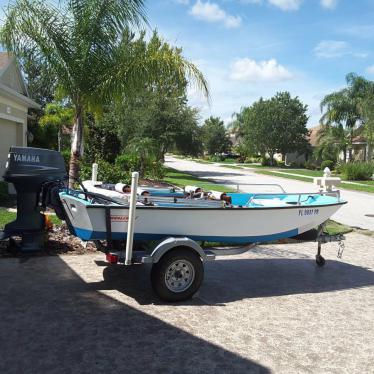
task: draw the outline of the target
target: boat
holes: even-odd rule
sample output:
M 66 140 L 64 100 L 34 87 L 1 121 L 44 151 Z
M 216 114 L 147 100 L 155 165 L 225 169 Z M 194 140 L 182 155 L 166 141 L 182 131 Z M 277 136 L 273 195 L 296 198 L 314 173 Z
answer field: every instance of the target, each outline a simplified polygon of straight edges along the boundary
M 285 238 L 293 237 L 308 231 L 320 225 L 330 218 L 346 201 L 342 200 L 338 191 L 334 192 L 304 193 L 267 193 L 261 194 L 239 193 L 226 193 L 230 201 L 218 200 L 169 197 L 161 196 L 138 196 L 136 204 L 134 240 L 157 240 L 168 237 L 187 237 L 197 241 L 227 242 L 234 243 L 260 243 Z M 115 200 L 103 195 L 96 195 L 91 192 L 66 190 L 58 194 L 75 235 L 84 240 L 103 240 L 108 239 L 108 232 L 112 240 L 126 240 L 127 236 L 130 206 L 128 202 Z
M 131 187 L 124 185 L 120 192 L 92 184 L 90 192 L 85 186 L 80 190 L 71 190 L 66 186 L 67 173 L 62 155 L 56 151 L 34 148 L 10 147 L 4 180 L 13 184 L 17 192 L 17 218 L 6 225 L 0 233 L 0 239 L 15 243 L 15 237 L 21 236 L 20 250 L 24 252 L 38 251 L 44 248 L 46 232 L 46 222 L 44 212 L 48 207 L 55 210 L 57 216 L 65 221 L 71 233 L 85 240 L 94 240 L 99 250 L 104 252 L 109 266 L 123 264 L 127 266 L 144 263 L 152 264 L 151 283 L 155 292 L 162 300 L 171 301 L 185 300 L 193 296 L 201 286 L 204 275 L 203 261 L 214 260 L 217 256 L 244 253 L 257 243 L 295 236 L 318 226 L 318 246 L 315 263 L 321 267 L 326 263 L 321 254 L 321 243 L 344 240 L 343 236 L 327 237 L 323 232 L 323 223 L 337 211 L 346 202 L 340 198 L 340 193 L 329 188 L 318 193 L 305 194 L 269 193 L 226 193 L 208 194 L 192 185 L 177 196 L 171 191 L 160 188 L 150 189 L 144 193 L 138 187 L 138 173 L 133 172 Z M 207 248 L 197 241 L 210 241 L 244 243 L 253 243 L 237 248 Z M 146 246 L 132 246 L 134 240 L 156 240 Z M 121 196 L 109 196 L 106 191 L 118 192 Z M 125 250 L 122 242 L 115 244 L 115 240 L 126 240 Z M 327 180 L 322 180 L 320 185 L 328 185 Z

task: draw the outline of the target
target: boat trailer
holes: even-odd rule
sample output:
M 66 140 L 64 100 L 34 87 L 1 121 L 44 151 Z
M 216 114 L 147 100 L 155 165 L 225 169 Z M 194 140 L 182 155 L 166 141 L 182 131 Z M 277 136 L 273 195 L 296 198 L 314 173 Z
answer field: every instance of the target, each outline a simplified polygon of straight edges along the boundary
M 106 223 L 107 233 L 106 246 L 100 241 L 94 240 L 97 248 L 105 253 L 107 262 L 114 265 L 121 264 L 127 265 L 140 264 L 152 264 L 151 281 L 153 289 L 160 298 L 167 301 L 181 301 L 192 297 L 198 290 L 202 282 L 204 273 L 203 262 L 214 260 L 217 256 L 234 255 L 242 254 L 255 247 L 258 243 L 250 243 L 244 246 L 236 247 L 210 247 L 206 248 L 190 238 L 186 237 L 167 237 L 145 250 L 140 249 L 134 250 L 133 241 L 135 229 L 136 196 L 137 186 L 139 176 L 137 172 L 132 172 L 132 178 L 127 237 L 125 250 L 116 250 L 111 235 L 110 206 L 106 207 Z M 333 242 L 339 242 L 338 258 L 341 258 L 344 248 L 345 235 L 330 235 L 324 231 L 325 223 L 317 227 L 315 240 L 317 244 L 316 264 L 320 267 L 324 266 L 326 262 L 321 254 L 322 244 Z
M 193 296 L 199 289 L 203 280 L 204 272 L 203 262 L 213 260 L 218 256 L 242 254 L 254 247 L 257 243 L 251 243 L 246 246 L 231 248 L 206 248 L 188 237 L 167 237 L 144 250 L 137 247 L 138 243 L 134 243 L 135 219 L 137 200 L 136 194 L 139 175 L 136 171 L 132 175 L 132 181 L 128 222 L 128 231 L 125 250 L 117 247 L 117 242 L 112 239 L 111 224 L 111 205 L 106 205 L 106 243 L 99 241 L 94 241 L 98 249 L 104 252 L 109 264 L 123 264 L 127 266 L 138 264 L 152 264 L 151 277 L 152 286 L 156 293 L 161 299 L 169 301 L 178 301 L 185 300 Z M 41 149 L 17 147 L 11 147 L 9 154 L 4 180 L 13 183 L 17 193 L 17 216 L 16 220 L 6 225 L 4 231 L 0 232 L 0 240 L 8 240 L 9 245 L 14 242 L 13 238 L 21 236 L 22 240 L 18 249 L 22 252 L 31 252 L 44 249 L 45 223 L 44 211 L 48 207 L 53 208 L 59 218 L 65 220 L 70 232 L 74 235 L 74 230 L 69 222 L 59 198 L 59 192 L 66 182 L 66 172 L 63 159 L 60 153 L 53 151 Z M 318 244 L 316 262 L 318 266 L 324 266 L 325 260 L 321 254 L 321 245 L 328 242 L 339 241 L 338 257 L 340 257 L 344 248 L 344 235 L 329 235 L 324 232 L 324 224 L 318 228 L 315 240 Z M 110 199 L 100 196 L 104 200 L 110 201 Z

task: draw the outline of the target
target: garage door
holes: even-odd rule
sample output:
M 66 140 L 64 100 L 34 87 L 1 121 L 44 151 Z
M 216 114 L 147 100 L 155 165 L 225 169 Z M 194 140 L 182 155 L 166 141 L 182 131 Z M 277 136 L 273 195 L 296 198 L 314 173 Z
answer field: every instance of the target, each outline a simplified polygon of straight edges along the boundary
M 18 124 L 14 122 L 2 119 L 0 119 L 0 180 L 2 180 L 2 177 L 5 171 L 5 166 L 7 159 L 9 151 L 10 146 L 15 145 L 21 145 L 17 142 L 17 138 L 19 142 L 20 130 L 22 134 L 22 124 Z

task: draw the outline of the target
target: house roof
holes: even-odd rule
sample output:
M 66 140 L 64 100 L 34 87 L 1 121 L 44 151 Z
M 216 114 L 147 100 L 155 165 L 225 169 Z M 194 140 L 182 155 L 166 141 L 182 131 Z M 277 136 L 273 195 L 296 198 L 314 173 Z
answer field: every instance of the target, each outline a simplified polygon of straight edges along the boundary
M 319 141 L 320 131 L 322 127 L 322 125 L 319 125 L 309 129 L 309 133 L 308 138 L 310 144 L 314 147 L 318 146 Z
M 1 71 L 5 69 L 5 67 L 7 67 L 11 59 L 10 54 L 9 54 L 6 52 L 0 52 L 0 69 Z
M 352 138 L 352 143 L 367 143 L 367 142 L 366 138 L 362 135 L 359 135 Z
M 30 108 L 40 108 L 40 105 L 33 101 L 29 96 L 25 82 L 22 75 L 15 58 L 13 55 L 7 52 L 0 52 L 0 90 L 2 94 Z

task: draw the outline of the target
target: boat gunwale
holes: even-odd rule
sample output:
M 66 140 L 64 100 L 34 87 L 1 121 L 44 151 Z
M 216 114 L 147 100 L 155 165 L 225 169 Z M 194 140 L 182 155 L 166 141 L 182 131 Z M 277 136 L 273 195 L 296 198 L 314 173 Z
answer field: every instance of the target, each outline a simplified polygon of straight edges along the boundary
M 172 207 L 146 206 L 137 205 L 136 209 L 168 210 L 205 210 L 212 211 L 210 210 L 231 211 L 236 210 L 240 211 L 253 210 L 266 210 L 289 209 L 305 209 L 307 208 L 312 209 L 324 207 L 329 207 L 334 206 L 343 205 L 347 203 L 347 201 L 342 201 L 340 202 L 327 204 L 315 205 L 298 205 L 282 206 L 270 207 L 266 206 L 250 207 L 231 207 L 227 206 L 223 207 Z M 111 209 L 129 209 L 129 205 L 111 205 L 95 204 L 90 205 L 86 205 L 86 209 L 96 209 L 109 207 Z

